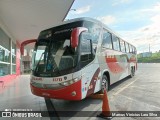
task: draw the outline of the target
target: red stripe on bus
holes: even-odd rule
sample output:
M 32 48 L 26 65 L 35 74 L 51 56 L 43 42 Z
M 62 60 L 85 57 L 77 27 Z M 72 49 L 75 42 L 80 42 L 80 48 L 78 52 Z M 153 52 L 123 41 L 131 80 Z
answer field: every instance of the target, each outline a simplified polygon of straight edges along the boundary
M 106 57 L 106 62 L 108 66 L 110 71 L 113 73 L 120 73 L 124 71 L 124 68 L 123 68 L 119 65 L 115 56 L 111 56 L 113 57 Z
M 91 89 L 88 89 L 86 97 L 87 96 L 91 94 L 94 93 L 96 82 L 93 80 L 97 80 L 97 78 L 100 72 L 100 68 L 98 68 L 94 74 L 92 78 L 89 86 L 92 86 Z

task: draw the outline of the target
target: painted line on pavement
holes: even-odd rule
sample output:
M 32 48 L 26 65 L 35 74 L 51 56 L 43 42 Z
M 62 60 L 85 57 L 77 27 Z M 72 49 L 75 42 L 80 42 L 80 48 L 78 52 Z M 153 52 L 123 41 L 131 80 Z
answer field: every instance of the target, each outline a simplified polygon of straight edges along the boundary
M 143 103 L 149 106 L 156 108 L 160 110 L 160 107 L 155 106 L 147 103 L 145 102 L 139 101 L 129 97 L 124 95 L 121 95 L 132 101 L 136 101 L 137 103 L 141 102 L 139 103 Z
M 130 83 L 123 87 L 115 93 L 112 95 L 114 96 L 118 94 L 128 87 L 136 81 L 138 80 L 138 78 L 136 79 Z

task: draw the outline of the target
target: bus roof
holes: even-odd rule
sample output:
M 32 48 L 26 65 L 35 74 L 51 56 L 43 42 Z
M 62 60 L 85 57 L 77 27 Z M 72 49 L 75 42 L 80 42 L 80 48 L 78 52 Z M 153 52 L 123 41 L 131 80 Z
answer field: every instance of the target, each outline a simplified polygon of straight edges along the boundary
M 135 46 L 130 43 L 127 41 L 123 39 L 122 39 L 121 35 L 120 35 L 116 32 L 115 32 L 111 29 L 105 24 L 100 21 L 99 20 L 88 17 L 79 17 L 81 18 L 76 18 L 68 20 L 62 22 L 62 24 L 59 24 L 51 28 L 44 30 L 43 31 L 49 30 L 53 28 L 58 26 L 63 25 L 74 22 L 83 21 L 88 21 L 93 22 L 101 26 L 106 29 L 110 32 L 115 35 L 122 40 L 126 42 L 135 47 Z

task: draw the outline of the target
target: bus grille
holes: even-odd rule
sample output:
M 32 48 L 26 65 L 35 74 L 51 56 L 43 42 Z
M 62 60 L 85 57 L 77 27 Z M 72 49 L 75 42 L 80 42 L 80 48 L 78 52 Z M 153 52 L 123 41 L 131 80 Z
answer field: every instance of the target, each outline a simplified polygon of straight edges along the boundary
M 34 87 L 46 89 L 58 89 L 66 87 L 59 84 L 45 84 L 37 83 L 33 82 L 35 83 L 31 83 Z

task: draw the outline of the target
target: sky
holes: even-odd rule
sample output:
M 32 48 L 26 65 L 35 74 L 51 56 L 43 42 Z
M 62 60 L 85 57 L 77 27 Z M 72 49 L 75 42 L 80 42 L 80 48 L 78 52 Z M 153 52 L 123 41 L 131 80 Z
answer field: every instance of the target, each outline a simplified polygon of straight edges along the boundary
M 139 53 L 144 52 L 148 52 L 149 50 L 149 46 L 150 44 L 150 49 L 153 53 L 160 50 L 160 0 L 75 0 L 75 1 L 70 10 L 66 18 L 66 19 L 70 19 L 82 17 L 89 17 L 97 19 L 106 24 L 107 26 L 120 35 L 121 38 L 129 42 L 135 46 L 137 47 L 138 54 Z

